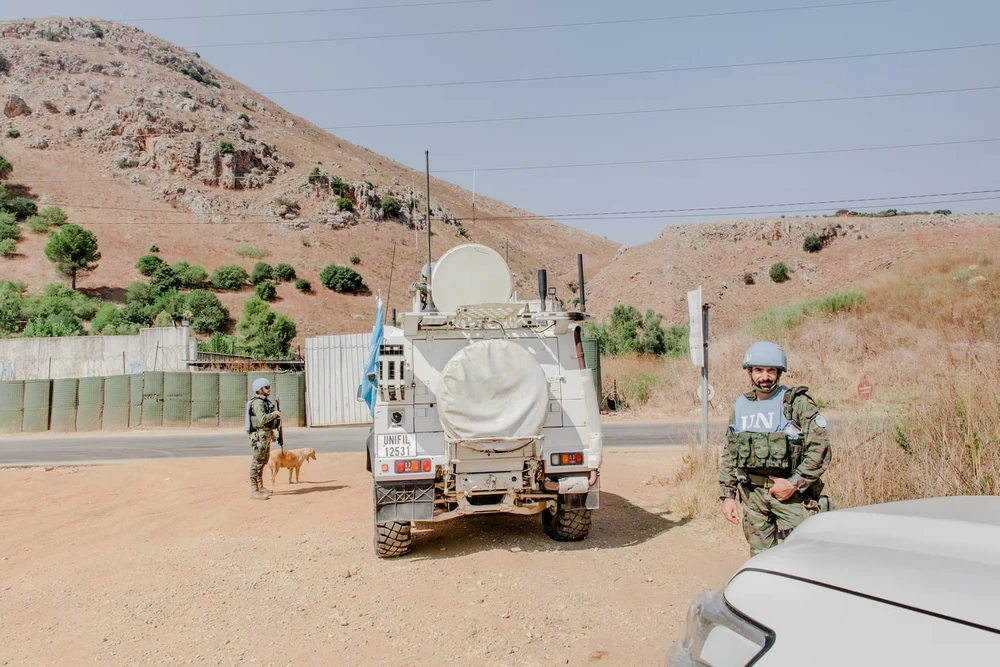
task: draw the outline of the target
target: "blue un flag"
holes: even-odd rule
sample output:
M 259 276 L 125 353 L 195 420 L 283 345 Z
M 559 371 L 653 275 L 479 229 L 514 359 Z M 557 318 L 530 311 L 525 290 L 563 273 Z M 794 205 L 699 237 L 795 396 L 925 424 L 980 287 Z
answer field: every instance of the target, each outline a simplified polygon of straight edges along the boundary
M 376 398 L 377 378 L 375 382 L 368 381 L 368 373 L 378 373 L 378 361 L 380 348 L 384 337 L 383 307 L 381 299 L 376 298 L 377 310 L 376 320 L 373 329 L 373 334 L 369 349 L 368 356 L 359 388 L 359 398 L 363 400 L 368 404 L 370 412 L 373 418 Z

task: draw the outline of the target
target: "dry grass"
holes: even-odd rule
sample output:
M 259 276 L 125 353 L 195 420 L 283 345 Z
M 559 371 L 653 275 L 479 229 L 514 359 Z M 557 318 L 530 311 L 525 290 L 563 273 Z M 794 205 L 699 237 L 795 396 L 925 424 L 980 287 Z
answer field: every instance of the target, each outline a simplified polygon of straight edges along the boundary
M 828 492 L 840 508 L 919 497 L 1000 493 L 1000 269 L 990 258 L 967 254 L 908 261 L 863 289 L 867 302 L 851 313 L 811 316 L 778 338 L 790 356 L 792 370 L 785 378 L 787 384 L 809 383 L 816 398 L 841 412 L 851 424 L 831 429 L 834 460 L 825 478 Z M 693 447 L 670 486 L 668 503 L 683 517 L 717 517 L 719 510 L 716 479 L 720 441 L 707 452 Z M 638 360 L 616 361 L 601 362 L 617 376 L 619 386 L 629 386 L 628 372 L 673 379 L 673 391 L 663 391 L 661 381 L 640 414 L 680 412 L 690 415 L 698 372 L 684 360 L 647 365 Z M 716 417 L 727 417 L 719 409 L 747 387 L 744 373 L 738 369 L 740 354 L 754 338 L 745 330 L 715 342 L 716 368 L 726 369 L 712 380 L 717 390 Z M 856 396 L 856 382 L 864 376 L 876 387 L 874 397 L 866 402 Z

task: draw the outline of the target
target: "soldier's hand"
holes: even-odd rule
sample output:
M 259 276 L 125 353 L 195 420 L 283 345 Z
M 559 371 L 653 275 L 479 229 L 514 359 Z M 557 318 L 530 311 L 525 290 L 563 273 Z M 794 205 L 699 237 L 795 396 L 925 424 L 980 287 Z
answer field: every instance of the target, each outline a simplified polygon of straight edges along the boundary
M 281 418 L 281 414 L 279 410 L 278 412 L 276 412 L 277 417 L 276 417 L 279 421 Z
M 735 499 L 730 498 L 726 498 L 723 502 L 722 512 L 725 519 L 732 524 L 738 525 L 740 521 L 739 517 L 738 504 Z
M 770 478 L 774 484 L 769 491 L 772 496 L 783 502 L 789 499 L 798 489 L 786 479 L 770 476 Z

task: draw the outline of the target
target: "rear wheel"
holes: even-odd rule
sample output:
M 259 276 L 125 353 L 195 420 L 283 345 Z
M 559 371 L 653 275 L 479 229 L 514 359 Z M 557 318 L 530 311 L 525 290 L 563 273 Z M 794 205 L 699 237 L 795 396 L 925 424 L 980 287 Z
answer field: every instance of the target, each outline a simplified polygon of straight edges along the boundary
M 542 513 L 543 528 L 548 536 L 557 541 L 577 541 L 582 540 L 588 536 L 591 525 L 592 509 L 565 509 L 560 502 L 556 507 L 548 507 Z
M 375 528 L 374 545 L 377 556 L 381 558 L 400 556 L 410 552 L 412 539 L 410 522 L 394 522 L 376 523 Z

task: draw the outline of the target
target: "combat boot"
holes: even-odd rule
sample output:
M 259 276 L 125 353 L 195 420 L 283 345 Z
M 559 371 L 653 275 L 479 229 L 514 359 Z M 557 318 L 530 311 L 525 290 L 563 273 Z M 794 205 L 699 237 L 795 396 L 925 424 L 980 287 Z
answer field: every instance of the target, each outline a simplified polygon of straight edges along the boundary
M 263 483 L 262 478 L 259 478 L 257 482 L 257 486 L 258 490 L 264 493 L 269 495 L 271 492 L 270 490 L 264 487 Z
M 250 494 L 250 499 L 256 499 L 265 500 L 269 498 L 269 494 L 262 492 L 260 486 L 253 482 Z

